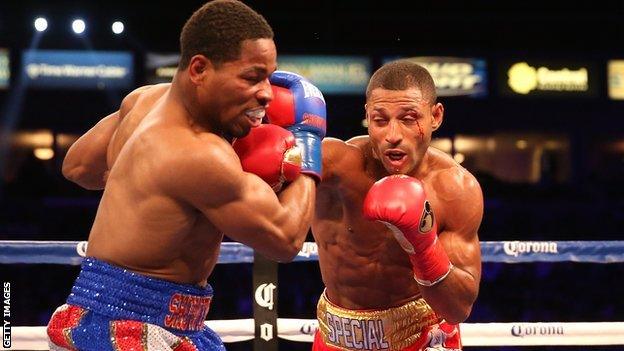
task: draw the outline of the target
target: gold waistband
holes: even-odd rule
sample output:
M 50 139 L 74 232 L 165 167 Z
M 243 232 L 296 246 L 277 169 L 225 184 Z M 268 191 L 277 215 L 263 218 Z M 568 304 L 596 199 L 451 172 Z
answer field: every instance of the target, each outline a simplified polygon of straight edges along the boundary
M 319 324 L 319 331 L 325 343 L 341 350 L 401 350 L 411 345 L 419 339 L 423 328 L 437 323 L 441 321 L 428 304 L 421 298 L 408 302 L 403 305 L 382 310 L 351 310 L 342 308 L 333 304 L 328 300 L 325 292 L 322 293 L 317 306 L 317 317 Z

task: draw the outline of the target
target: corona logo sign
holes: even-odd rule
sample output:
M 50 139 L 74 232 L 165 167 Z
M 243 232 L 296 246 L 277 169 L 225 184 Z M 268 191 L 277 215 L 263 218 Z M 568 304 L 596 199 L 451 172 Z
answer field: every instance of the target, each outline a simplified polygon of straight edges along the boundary
M 507 72 L 508 78 L 508 84 L 512 91 L 518 94 L 526 95 L 534 91 L 565 92 L 587 92 L 589 89 L 588 69 L 584 67 L 574 70 L 566 68 L 556 69 L 552 69 L 544 66 L 534 67 L 525 62 L 520 62 L 512 65 Z

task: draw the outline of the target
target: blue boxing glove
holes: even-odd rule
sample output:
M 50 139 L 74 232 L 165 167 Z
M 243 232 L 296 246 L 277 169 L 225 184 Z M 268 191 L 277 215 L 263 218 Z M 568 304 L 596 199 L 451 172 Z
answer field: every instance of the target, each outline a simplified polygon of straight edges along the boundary
M 319 89 L 303 77 L 294 73 L 283 71 L 275 71 L 270 78 L 274 99 L 270 103 L 266 111 L 269 123 L 283 127 L 292 132 L 295 137 L 297 145 L 302 150 L 302 162 L 301 173 L 309 175 L 320 181 L 322 174 L 321 142 L 326 132 L 326 107 L 324 98 Z

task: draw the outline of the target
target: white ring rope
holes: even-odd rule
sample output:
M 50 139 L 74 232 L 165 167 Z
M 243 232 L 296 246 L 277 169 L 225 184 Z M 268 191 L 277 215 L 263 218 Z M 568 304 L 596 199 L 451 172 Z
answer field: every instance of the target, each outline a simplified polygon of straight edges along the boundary
M 556 322 L 540 323 L 513 322 L 515 323 L 461 323 L 462 342 L 463 346 L 529 346 L 560 345 L 624 345 L 624 322 L 582 322 L 562 323 Z M 250 319 L 221 320 L 207 321 L 207 325 L 218 333 L 226 343 L 250 340 L 254 338 L 254 320 Z M 295 319 L 279 318 L 278 323 L 279 337 L 287 340 L 303 342 L 311 342 L 318 326 L 316 319 Z M 9 350 L 48 350 L 48 345 L 45 327 L 12 327 L 12 346 Z

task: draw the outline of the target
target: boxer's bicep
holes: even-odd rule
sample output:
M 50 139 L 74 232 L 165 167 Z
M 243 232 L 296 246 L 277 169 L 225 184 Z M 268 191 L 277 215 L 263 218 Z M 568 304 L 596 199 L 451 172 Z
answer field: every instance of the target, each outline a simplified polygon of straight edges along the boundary
M 195 166 L 186 167 L 178 166 L 175 172 L 178 176 L 177 187 L 186 199 L 209 219 L 222 233 L 235 240 L 252 247 L 270 258 L 282 259 L 294 250 L 292 240 L 292 230 L 301 214 L 288 212 L 286 207 L 281 204 L 278 197 L 267 183 L 257 176 L 243 171 L 236 155 L 231 150 L 214 147 L 206 158 L 192 162 Z
M 232 195 L 226 200 L 207 208 L 203 211 L 210 220 L 227 236 L 243 243 L 252 246 L 263 240 L 270 240 L 278 230 L 281 221 L 285 213 L 275 193 L 262 179 L 252 173 L 242 173 L 240 182 L 232 187 L 231 183 L 224 187 L 230 190 Z
M 449 217 L 445 219 L 446 225 L 444 230 L 439 233 L 439 237 L 450 259 L 454 266 L 465 271 L 472 276 L 478 285 L 481 273 L 481 258 L 480 245 L 478 237 L 478 231 L 483 215 L 483 196 L 479 185 L 472 175 L 468 175 L 462 179 L 462 191 L 460 197 L 448 203 L 450 207 L 444 212 L 449 214 Z
M 300 249 L 305 236 L 297 235 L 299 223 L 303 221 L 300 213 L 291 213 L 282 204 L 271 188 L 259 177 L 250 173 L 243 173 L 242 181 L 233 188 L 230 184 L 222 189 L 229 189 L 234 196 L 229 197 L 227 201 L 223 201 L 216 205 L 205 208 L 203 212 L 209 220 L 227 236 L 232 239 L 251 247 L 268 258 L 280 261 L 289 261 Z
M 104 175 L 108 169 L 107 162 L 107 151 L 109 143 L 117 128 L 119 119 L 119 110 L 102 119 L 93 127 L 78 139 L 69 149 L 63 161 L 62 172 L 66 178 L 88 189 L 99 189 L 103 188 L 105 184 Z

